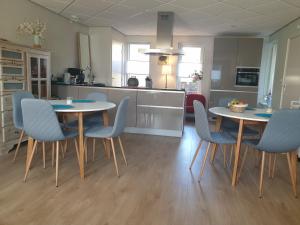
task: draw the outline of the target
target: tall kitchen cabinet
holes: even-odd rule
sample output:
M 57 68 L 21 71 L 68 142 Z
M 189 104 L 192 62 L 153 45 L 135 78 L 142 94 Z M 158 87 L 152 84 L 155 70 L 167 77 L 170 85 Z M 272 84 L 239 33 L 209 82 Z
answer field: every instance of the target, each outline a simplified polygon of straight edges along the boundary
M 30 49 L 27 54 L 27 63 L 28 85 L 28 90 L 31 91 L 36 98 L 41 98 L 45 99 L 50 98 L 51 94 L 51 82 L 50 61 L 50 52 Z
M 236 84 L 236 80 L 238 68 L 241 69 L 260 69 L 262 50 L 263 42 L 263 38 L 238 38 L 217 37 L 214 41 L 213 67 L 211 77 L 211 85 L 209 105 L 211 107 L 218 106 L 220 101 L 232 98 L 243 99 L 251 106 L 256 106 L 257 102 L 257 93 L 258 89 L 257 86 L 242 86 Z

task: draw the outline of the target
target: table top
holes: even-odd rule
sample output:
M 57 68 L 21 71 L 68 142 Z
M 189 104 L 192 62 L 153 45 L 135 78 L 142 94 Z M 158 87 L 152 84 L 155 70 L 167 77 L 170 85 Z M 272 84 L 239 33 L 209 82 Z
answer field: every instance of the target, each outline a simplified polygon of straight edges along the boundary
M 239 113 L 231 112 L 228 108 L 224 107 L 214 107 L 209 109 L 209 112 L 213 113 L 213 114 L 225 117 L 243 120 L 257 121 L 264 122 L 268 122 L 269 120 L 269 118 L 255 115 L 255 114 L 262 113 L 267 113 L 266 110 L 267 109 L 258 109 L 256 108 L 252 110 L 245 110 L 245 112 L 241 113 Z
M 57 109 L 53 109 L 57 112 L 91 112 L 108 110 L 116 107 L 116 104 L 115 104 L 111 102 L 100 101 L 97 101 L 93 102 L 77 103 L 73 103 L 70 105 L 74 107 L 65 109 L 61 108 Z M 53 105 L 67 105 L 67 104 L 66 100 L 49 100 L 49 103 Z

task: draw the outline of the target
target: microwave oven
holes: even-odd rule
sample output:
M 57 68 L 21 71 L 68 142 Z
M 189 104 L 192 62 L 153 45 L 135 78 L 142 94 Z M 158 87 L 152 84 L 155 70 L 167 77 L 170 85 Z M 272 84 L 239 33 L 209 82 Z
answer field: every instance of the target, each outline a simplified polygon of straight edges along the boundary
M 236 70 L 236 75 L 235 86 L 256 87 L 258 86 L 259 76 L 260 70 L 259 68 L 249 67 L 237 67 Z

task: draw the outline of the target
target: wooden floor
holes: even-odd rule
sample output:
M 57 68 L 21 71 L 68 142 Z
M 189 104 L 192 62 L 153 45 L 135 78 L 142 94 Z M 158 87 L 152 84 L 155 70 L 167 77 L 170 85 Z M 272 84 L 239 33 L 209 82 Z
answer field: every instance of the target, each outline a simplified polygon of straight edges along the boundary
M 254 167 L 253 155 L 249 154 L 246 166 L 239 183 L 235 189 L 231 187 L 230 174 L 230 169 L 224 170 L 221 151 L 217 153 L 217 157 L 214 165 L 208 163 L 203 177 L 198 184 L 199 166 L 203 155 L 204 145 L 191 173 L 188 167 L 198 142 L 198 138 L 193 127 L 186 125 L 183 139 L 141 135 L 127 135 L 123 138 L 129 167 L 125 167 L 118 148 L 118 156 L 121 175 L 119 179 L 115 173 L 113 162 L 104 158 L 102 146 L 99 141 L 96 161 L 88 163 L 86 171 L 86 179 L 82 182 L 79 177 L 79 171 L 74 150 L 70 149 L 61 163 L 59 178 L 59 187 L 55 188 L 55 169 L 51 167 L 51 151 L 47 152 L 47 167 L 43 170 L 41 150 L 35 157 L 34 163 L 26 183 L 23 182 L 25 155 L 25 145 L 21 151 L 16 163 L 12 164 L 13 152 L 0 158 L 0 225 L 43 225 L 47 224 L 56 225 L 163 225 L 264 225 L 300 224 L 300 200 L 293 197 L 289 179 L 286 157 L 279 157 L 277 170 L 274 179 L 265 178 L 264 193 L 264 199 L 258 199 L 258 169 Z

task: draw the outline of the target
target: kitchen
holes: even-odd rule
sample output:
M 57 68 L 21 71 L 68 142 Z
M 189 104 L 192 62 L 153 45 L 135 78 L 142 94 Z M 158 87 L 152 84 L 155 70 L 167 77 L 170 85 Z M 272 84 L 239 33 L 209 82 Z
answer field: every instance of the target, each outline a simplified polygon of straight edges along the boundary
M 0 86 L 1 110 L 0 161 L 1 198 L 0 224 L 73 224 L 213 224 L 298 224 L 297 173 L 299 166 L 296 150 L 299 146 L 299 69 L 298 62 L 300 47 L 300 3 L 291 0 L 257 1 L 216 0 L 212 1 L 200 0 L 59 0 L 3 0 L 0 4 Z M 282 205 L 289 209 L 282 212 Z

